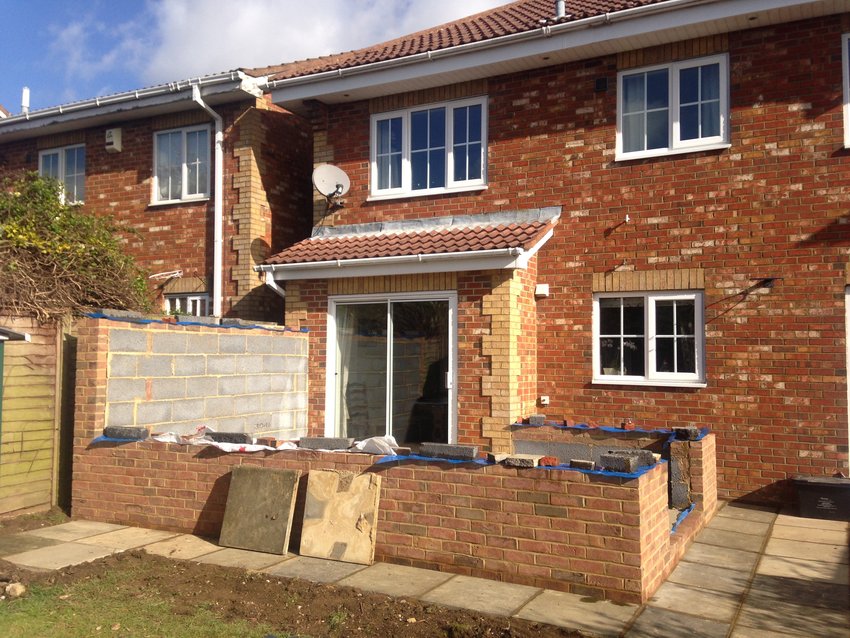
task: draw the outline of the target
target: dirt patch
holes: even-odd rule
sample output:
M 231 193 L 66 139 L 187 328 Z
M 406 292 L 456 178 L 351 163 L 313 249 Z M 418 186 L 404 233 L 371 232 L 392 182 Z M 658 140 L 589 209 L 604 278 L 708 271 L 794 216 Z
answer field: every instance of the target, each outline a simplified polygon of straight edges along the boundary
M 54 507 L 48 511 L 24 515 L 11 518 L 0 518 L 0 536 L 4 536 L 8 535 L 69 522 L 70 518 L 58 507 Z
M 140 551 L 132 551 L 49 573 L 29 572 L 0 560 L 0 579 L 24 582 L 28 585 L 71 585 L 76 582 L 114 576 L 117 569 L 122 572 L 122 588 L 126 593 L 143 591 L 169 601 L 177 614 L 188 613 L 202 603 L 225 621 L 240 619 L 253 623 L 261 623 L 277 628 L 280 636 L 327 637 L 359 635 L 421 638 L 439 636 L 455 638 L 491 637 L 500 638 L 551 637 L 576 637 L 582 634 L 550 626 L 513 619 L 494 617 L 409 600 L 362 592 L 351 588 L 276 577 L 235 568 L 222 567 L 163 558 Z

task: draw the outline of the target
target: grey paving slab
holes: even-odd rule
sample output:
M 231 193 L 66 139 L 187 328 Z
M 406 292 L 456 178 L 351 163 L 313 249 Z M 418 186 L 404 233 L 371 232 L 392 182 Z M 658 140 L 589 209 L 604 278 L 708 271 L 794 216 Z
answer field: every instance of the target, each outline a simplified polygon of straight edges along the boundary
M 704 638 L 726 638 L 731 624 L 714 622 L 709 620 L 656 607 L 646 607 L 631 628 L 625 635 L 628 638 L 647 638 L 651 637 L 668 638 L 690 638 L 697 636 Z
M 829 520 L 801 517 L 786 512 L 782 512 L 777 516 L 776 523 L 780 525 L 787 525 L 801 527 L 807 527 L 819 529 L 838 531 L 846 531 L 850 530 L 850 522 L 844 521 Z
M 848 546 L 844 544 L 839 545 L 819 543 L 813 543 L 777 538 L 771 538 L 765 548 L 765 554 L 783 556 L 794 558 L 814 560 L 844 564 L 848 564 Z
M 110 555 L 115 552 L 110 548 L 95 546 L 72 542 L 65 542 L 28 551 L 6 557 L 5 560 L 21 566 L 49 570 L 61 569 L 70 566 L 88 562 Z
M 279 564 L 284 561 L 293 558 L 279 555 L 232 548 L 226 548 L 196 557 L 196 562 L 229 567 L 239 567 L 248 570 L 260 571 Z
M 178 533 L 149 529 L 130 527 L 85 538 L 76 541 L 85 544 L 96 545 L 112 548 L 116 550 L 128 550 L 151 544 L 178 536 Z
M 721 517 L 767 523 L 773 522 L 777 515 L 776 511 L 772 508 L 759 506 L 735 504 L 730 503 L 718 510 L 717 515 Z
M 750 579 L 750 572 L 713 566 L 699 563 L 694 563 L 682 561 L 671 574 L 668 578 L 668 582 L 672 582 L 693 587 L 728 593 L 743 593 Z
M 58 544 L 62 541 L 28 534 L 20 533 L 4 537 L 0 537 L 0 557 L 21 553 L 27 551 Z
M 759 552 L 764 542 L 764 537 L 759 535 L 743 534 L 733 531 L 706 528 L 697 535 L 696 541 L 702 543 L 753 552 Z
M 737 625 L 728 638 L 766 638 L 763 630 L 755 628 Z M 770 638 L 800 638 L 799 634 L 780 632 L 775 630 L 770 633 Z
M 579 595 L 549 590 L 545 590 L 522 608 L 515 616 L 533 622 L 540 622 L 581 631 L 596 636 L 620 636 L 626 625 L 640 608 L 636 605 L 618 604 L 608 601 L 595 600 Z
M 798 559 L 781 556 L 763 556 L 755 573 L 770 576 L 792 578 L 806 581 L 831 583 L 845 586 L 850 585 L 847 566 L 839 563 L 826 562 L 813 560 Z
M 380 593 L 396 597 L 421 597 L 429 591 L 451 579 L 454 575 L 448 573 L 385 563 L 378 563 L 341 580 L 339 584 L 345 585 L 368 591 Z
M 127 526 L 99 522 L 79 520 L 49 527 L 32 530 L 24 533 L 62 541 L 75 541 L 89 536 L 117 530 L 125 528 Z
M 512 615 L 542 590 L 538 588 L 458 575 L 425 594 L 421 600 L 450 607 L 460 607 L 483 613 L 506 616 Z
M 287 578 L 298 578 L 321 583 L 334 583 L 365 568 L 365 566 L 352 563 L 346 563 L 309 557 L 295 557 L 270 568 L 261 570 L 266 573 Z
M 758 573 L 754 578 L 746 599 L 747 605 L 769 609 L 778 603 L 789 602 L 801 605 L 845 610 L 850 609 L 850 589 L 845 585 L 784 577 L 770 576 Z
M 850 611 L 846 610 L 841 611 L 807 606 L 790 603 L 777 603 L 766 609 L 745 604 L 736 622 L 736 628 L 746 628 L 761 631 L 763 636 L 773 635 L 783 632 L 798 636 L 808 636 L 822 638 L 846 638 L 850 633 Z
M 648 603 L 648 606 L 658 607 L 675 612 L 686 613 L 721 623 L 731 623 L 741 601 L 741 595 L 737 594 L 700 589 L 668 581 L 662 585 Z
M 766 522 L 750 521 L 738 518 L 731 517 L 715 516 L 705 529 L 710 529 L 730 531 L 742 534 L 765 536 L 770 529 L 770 523 Z
M 208 540 L 188 534 L 184 534 L 179 536 L 148 545 L 143 548 L 149 553 L 175 559 L 192 560 L 204 555 L 220 549 L 218 545 Z
M 727 548 L 695 542 L 688 550 L 683 558 L 683 561 L 740 570 L 750 572 L 758 560 L 759 554 L 740 550 Z
M 848 533 L 846 530 L 834 529 L 826 529 L 814 527 L 805 527 L 790 525 L 784 525 L 775 524 L 770 537 L 791 540 L 839 545 L 848 543 Z

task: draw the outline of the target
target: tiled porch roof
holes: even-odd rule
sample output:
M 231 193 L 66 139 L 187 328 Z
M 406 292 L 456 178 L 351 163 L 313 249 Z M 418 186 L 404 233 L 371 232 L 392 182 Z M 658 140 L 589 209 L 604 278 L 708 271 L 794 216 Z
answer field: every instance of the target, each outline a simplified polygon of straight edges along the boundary
M 409 232 L 354 234 L 317 237 L 304 240 L 267 259 L 265 265 L 299 264 L 389 257 L 461 253 L 505 249 L 530 249 L 554 226 L 556 220 L 504 224 L 443 228 Z

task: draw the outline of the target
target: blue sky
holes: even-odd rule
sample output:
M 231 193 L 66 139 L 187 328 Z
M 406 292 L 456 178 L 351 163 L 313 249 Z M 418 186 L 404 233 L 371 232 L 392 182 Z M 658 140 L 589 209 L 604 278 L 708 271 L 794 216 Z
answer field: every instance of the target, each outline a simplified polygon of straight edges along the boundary
M 279 0 L 0 0 L 0 103 L 15 115 L 20 112 L 22 86 L 30 86 L 32 110 L 64 103 L 240 67 L 261 66 L 359 48 L 506 3 L 501 0 Z

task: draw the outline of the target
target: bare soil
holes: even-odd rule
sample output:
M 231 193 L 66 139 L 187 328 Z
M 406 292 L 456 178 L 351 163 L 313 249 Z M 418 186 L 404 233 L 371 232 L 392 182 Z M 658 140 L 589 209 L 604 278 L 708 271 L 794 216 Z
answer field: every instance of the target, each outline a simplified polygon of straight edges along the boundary
M 170 601 L 177 614 L 188 613 L 199 604 L 205 604 L 224 620 L 242 619 L 252 623 L 263 623 L 279 630 L 275 638 L 350 636 L 423 638 L 427 637 L 472 638 L 580 637 L 581 633 L 521 620 L 490 616 L 428 604 L 412 599 L 401 599 L 364 592 L 351 588 L 276 577 L 235 568 L 215 566 L 154 556 L 142 551 L 131 551 L 54 572 L 31 572 L 0 559 L 0 582 L 22 582 L 26 585 L 65 585 L 84 580 L 99 579 L 116 570 L 127 572 L 122 581 L 129 584 L 127 591 L 158 592 L 159 596 Z M 2 521 L 0 536 L 42 526 L 38 519 L 13 523 L 11 519 Z

